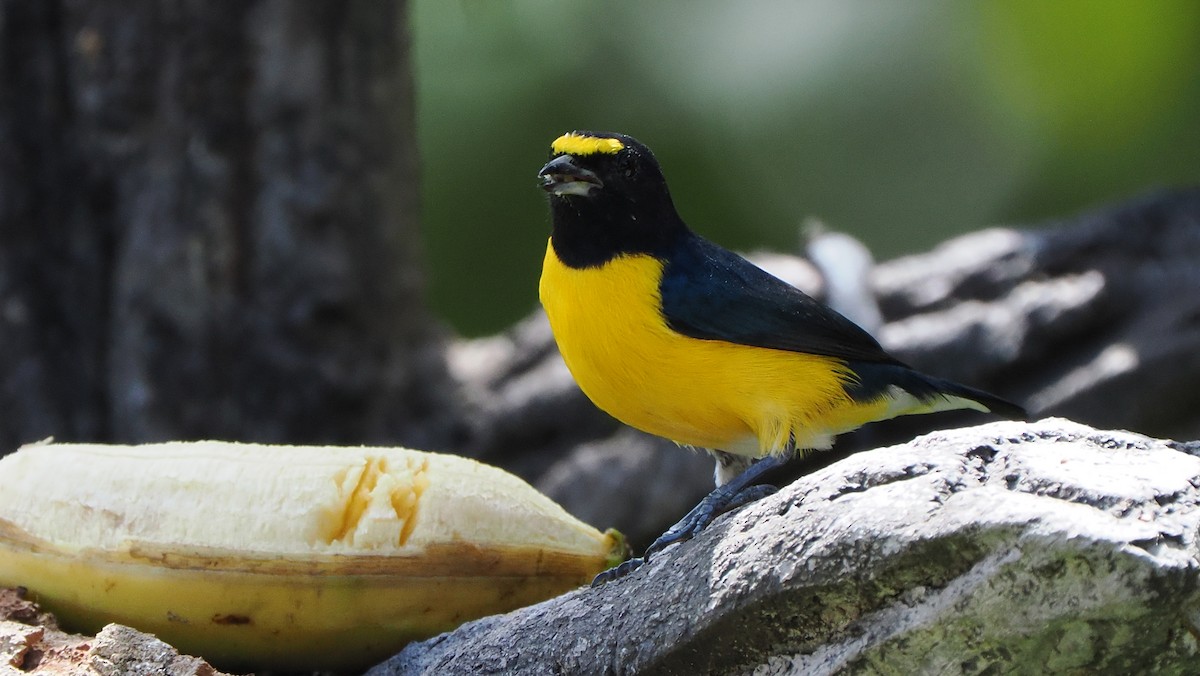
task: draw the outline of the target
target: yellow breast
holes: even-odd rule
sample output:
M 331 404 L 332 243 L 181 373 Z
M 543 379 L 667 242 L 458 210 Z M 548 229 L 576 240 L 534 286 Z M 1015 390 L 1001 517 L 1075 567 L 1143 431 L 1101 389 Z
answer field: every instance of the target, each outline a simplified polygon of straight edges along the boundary
M 842 387 L 848 375 L 842 362 L 831 358 L 687 337 L 669 328 L 662 317 L 659 287 L 663 264 L 649 255 L 624 255 L 596 268 L 576 269 L 565 266 L 548 246 L 540 284 L 540 295 L 562 356 L 581 389 L 600 408 L 630 426 L 683 444 L 755 456 L 785 449 L 791 436 L 798 448 L 826 448 L 831 436 L 877 418 L 887 404 L 865 406 L 851 401 Z

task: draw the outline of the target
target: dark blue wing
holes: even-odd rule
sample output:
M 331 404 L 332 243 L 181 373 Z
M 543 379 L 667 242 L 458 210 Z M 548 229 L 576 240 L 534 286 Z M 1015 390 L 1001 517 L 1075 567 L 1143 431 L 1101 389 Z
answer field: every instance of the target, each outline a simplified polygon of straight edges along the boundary
M 993 413 L 1016 419 L 1026 418 L 1022 407 L 980 390 L 920 374 L 888 355 L 873 337 L 841 315 L 733 253 L 693 235 L 671 247 L 660 284 L 663 312 L 670 328 L 690 337 L 827 356 L 844 360 L 855 377 L 845 385 L 847 393 L 858 401 L 870 401 L 886 395 L 892 385 L 900 388 L 927 403 L 948 395 L 978 402 Z
M 660 286 L 663 312 L 670 328 L 690 337 L 827 356 L 847 360 L 900 364 L 886 353 L 875 339 L 848 319 L 737 255 L 694 235 L 682 239 L 669 253 Z

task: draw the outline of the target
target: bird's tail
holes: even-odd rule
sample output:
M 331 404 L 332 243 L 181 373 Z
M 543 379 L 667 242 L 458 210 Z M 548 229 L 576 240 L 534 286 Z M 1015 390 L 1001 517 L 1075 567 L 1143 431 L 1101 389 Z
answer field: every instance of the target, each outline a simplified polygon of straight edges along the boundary
M 851 383 L 847 390 L 856 401 L 878 400 L 881 396 L 892 400 L 895 407 L 894 415 L 900 415 L 960 409 L 972 409 L 995 414 L 1009 419 L 1022 420 L 1027 419 L 1027 413 L 1023 407 L 1002 398 L 972 387 L 925 375 L 900 364 L 858 363 L 850 363 L 851 369 L 857 377 L 857 382 Z
M 944 380 L 926 377 L 934 386 L 938 393 L 945 398 L 963 400 L 980 405 L 988 412 L 1013 420 L 1025 420 L 1028 416 L 1027 411 L 1021 406 L 1002 398 L 975 388 Z

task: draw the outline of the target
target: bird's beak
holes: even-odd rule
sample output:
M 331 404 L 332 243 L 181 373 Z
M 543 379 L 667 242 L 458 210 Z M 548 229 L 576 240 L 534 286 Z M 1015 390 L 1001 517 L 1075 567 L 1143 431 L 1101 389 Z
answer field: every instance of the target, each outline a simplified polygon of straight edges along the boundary
M 565 154 L 552 159 L 538 173 L 542 189 L 557 196 L 573 195 L 587 196 L 592 189 L 603 187 L 603 183 L 596 174 L 577 165 L 573 156 Z

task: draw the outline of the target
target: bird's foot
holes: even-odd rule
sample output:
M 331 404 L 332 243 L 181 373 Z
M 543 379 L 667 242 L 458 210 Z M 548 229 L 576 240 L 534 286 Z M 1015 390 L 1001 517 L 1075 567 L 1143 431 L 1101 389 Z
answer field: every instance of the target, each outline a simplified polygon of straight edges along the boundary
M 644 565 L 652 556 L 673 544 L 691 539 L 708 527 L 718 516 L 777 492 L 777 487 L 764 484 L 749 486 L 736 491 L 728 490 L 733 484 L 727 484 L 714 490 L 686 515 L 658 538 L 648 547 L 642 557 L 630 559 L 597 575 L 591 585 L 596 587 L 623 577 Z
M 691 539 L 698 535 L 714 521 L 718 516 L 777 492 L 778 488 L 772 485 L 762 484 L 748 487 L 735 493 L 723 491 L 723 487 L 713 491 L 698 504 L 692 510 L 658 538 L 647 549 L 643 558 L 647 558 L 673 544 Z
M 618 565 L 608 569 L 596 575 L 591 584 L 592 587 L 597 587 L 625 576 L 639 568 L 646 563 L 646 557 L 636 557 L 627 560 Z

